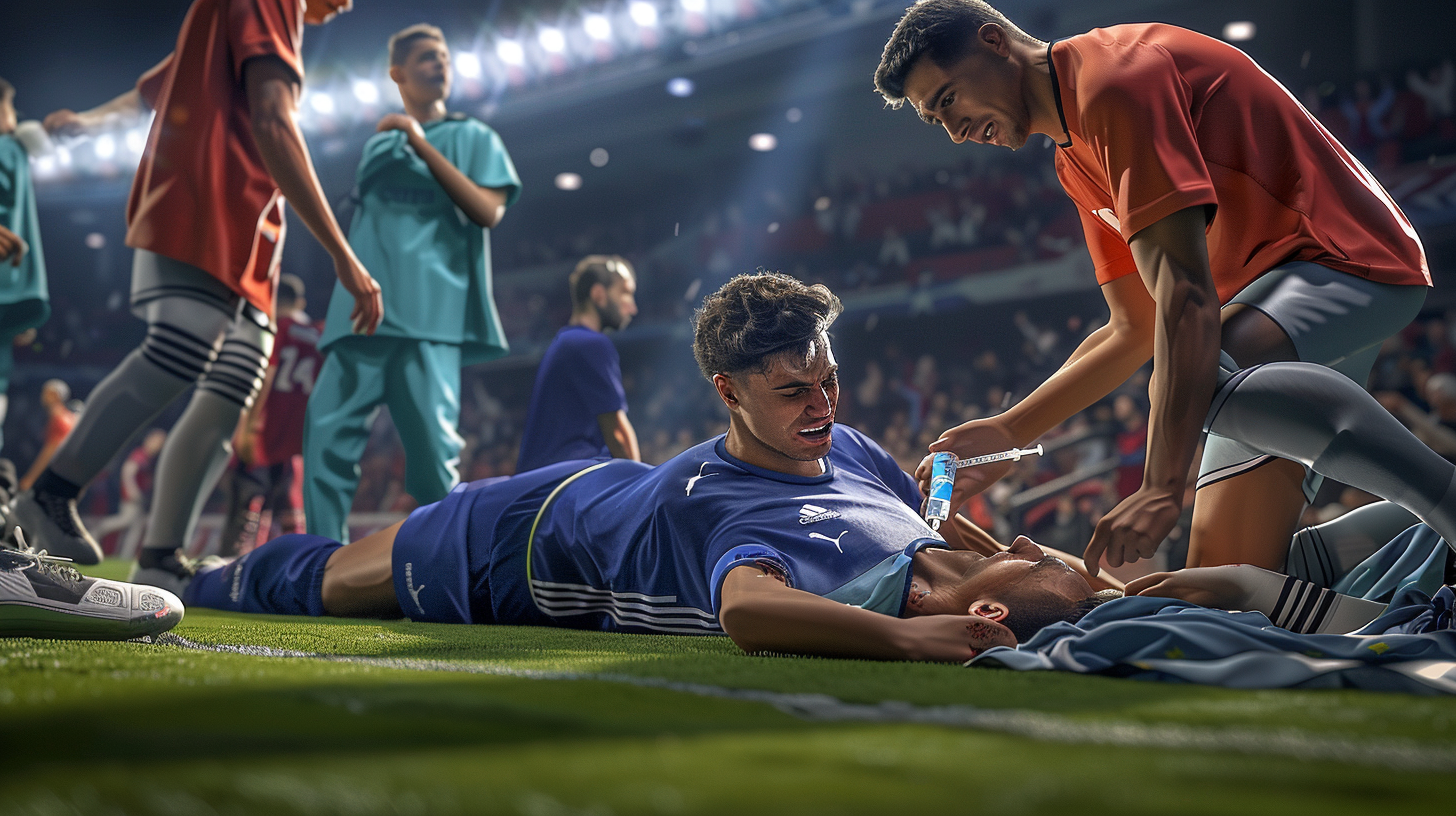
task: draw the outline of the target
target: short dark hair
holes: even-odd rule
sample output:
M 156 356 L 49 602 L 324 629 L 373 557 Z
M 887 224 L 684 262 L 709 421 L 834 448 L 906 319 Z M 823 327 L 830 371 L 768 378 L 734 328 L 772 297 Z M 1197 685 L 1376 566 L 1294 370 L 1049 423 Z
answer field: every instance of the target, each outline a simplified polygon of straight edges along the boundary
M 410 26 L 392 35 L 388 42 L 389 65 L 402 65 L 408 58 L 416 42 L 422 39 L 433 39 L 442 43 L 446 41 L 442 30 L 434 25 L 423 23 L 419 23 Z
M 730 374 L 754 369 L 764 371 L 771 356 L 784 352 L 807 353 L 810 344 L 823 336 L 843 309 L 839 299 L 823 284 L 807 285 L 789 275 L 761 271 L 736 276 L 714 293 L 707 296 L 694 316 L 694 355 L 703 375 L 709 379 L 718 374 Z
M 292 273 L 285 273 L 280 276 L 277 292 L 277 300 L 279 304 L 290 303 L 296 303 L 299 299 L 304 297 L 305 289 L 302 279 Z
M 0 102 L 13 100 L 15 92 L 15 88 L 11 83 L 0 77 Z
M 1028 593 L 1028 596 L 1009 601 L 1001 599 L 1009 608 L 1009 613 L 1003 622 L 1012 632 L 1020 643 L 1025 643 L 1044 627 L 1060 622 L 1076 623 L 1095 608 L 1108 601 L 1123 597 L 1123 593 L 1116 590 L 1102 590 L 1078 601 L 1071 601 L 1048 592 Z
M 581 308 L 591 301 L 591 289 L 599 283 L 608 288 L 617 280 L 635 276 L 635 271 L 629 262 L 617 255 L 589 255 L 580 261 L 569 276 L 568 283 L 572 298 L 573 309 Z
M 918 0 L 902 17 L 886 45 L 874 77 L 875 88 L 891 107 L 898 109 L 905 102 L 905 82 L 910 71 L 922 56 L 929 57 L 938 67 L 949 68 L 968 54 L 981 27 L 988 23 L 999 24 L 1013 37 L 1027 42 L 1038 43 L 999 11 L 981 0 Z

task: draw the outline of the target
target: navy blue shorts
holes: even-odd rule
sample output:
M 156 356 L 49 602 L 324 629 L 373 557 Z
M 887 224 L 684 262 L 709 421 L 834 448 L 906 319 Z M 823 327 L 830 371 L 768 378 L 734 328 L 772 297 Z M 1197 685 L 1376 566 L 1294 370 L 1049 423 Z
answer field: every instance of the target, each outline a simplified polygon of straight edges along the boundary
M 414 510 L 398 531 L 392 550 L 393 580 L 403 613 L 412 620 L 429 622 L 553 625 L 553 619 L 539 612 L 531 601 L 526 575 L 526 543 L 533 521 L 549 494 L 564 480 L 597 460 L 570 460 L 511 477 L 501 477 L 460 484 L 443 500 Z

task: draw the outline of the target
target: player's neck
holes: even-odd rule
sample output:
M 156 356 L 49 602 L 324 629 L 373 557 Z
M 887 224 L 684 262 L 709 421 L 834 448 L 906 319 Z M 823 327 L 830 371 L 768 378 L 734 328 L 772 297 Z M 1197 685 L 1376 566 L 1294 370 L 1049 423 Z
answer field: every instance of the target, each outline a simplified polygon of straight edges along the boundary
M 574 311 L 568 325 L 584 327 L 599 333 L 602 333 L 602 325 L 599 315 L 593 310 L 582 312 Z
M 1025 51 L 1023 82 L 1023 94 L 1031 116 L 1030 131 L 1048 136 L 1059 144 L 1067 142 L 1070 136 L 1063 130 L 1061 116 L 1057 104 L 1057 92 L 1047 43 L 1020 45 Z
M 444 99 L 433 99 L 427 100 L 405 99 L 404 104 L 407 113 L 422 124 L 426 124 L 446 118 L 447 112 Z

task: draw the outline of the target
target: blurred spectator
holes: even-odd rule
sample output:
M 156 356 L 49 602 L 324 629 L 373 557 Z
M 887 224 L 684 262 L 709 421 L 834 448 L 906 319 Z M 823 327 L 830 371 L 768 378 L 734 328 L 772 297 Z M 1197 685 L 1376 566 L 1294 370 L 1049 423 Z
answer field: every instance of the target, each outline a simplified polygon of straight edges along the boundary
M 76 421 L 76 413 L 69 407 L 70 389 L 66 382 L 59 379 L 52 379 L 45 382 L 42 387 L 41 402 L 48 418 L 45 430 L 43 446 L 20 483 L 22 490 L 28 490 L 34 481 L 47 466 L 55 452 L 71 431 Z
M 102 519 L 90 527 L 93 537 L 104 546 L 104 538 L 113 533 L 121 534 L 116 546 L 111 549 L 113 556 L 125 560 L 133 560 L 145 529 L 153 485 L 153 473 L 156 460 L 166 440 L 166 431 L 153 427 L 146 432 L 141 445 L 132 450 L 123 463 L 120 472 L 120 502 L 117 513 Z

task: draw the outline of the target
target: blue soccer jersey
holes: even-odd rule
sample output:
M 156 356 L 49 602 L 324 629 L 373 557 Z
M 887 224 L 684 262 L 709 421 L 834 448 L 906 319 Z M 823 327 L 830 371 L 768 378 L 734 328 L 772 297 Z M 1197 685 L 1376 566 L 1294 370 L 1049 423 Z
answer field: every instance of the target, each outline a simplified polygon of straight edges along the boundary
M 772 566 L 796 589 L 893 616 L 900 615 L 909 588 L 911 558 L 921 547 L 946 545 L 919 515 L 920 495 L 915 483 L 880 446 L 853 429 L 836 425 L 824 475 L 810 477 L 793 476 L 752 466 L 727 455 L 723 436 L 700 444 L 654 469 L 614 459 L 564 481 L 534 521 L 526 541 L 511 544 L 526 547 L 526 578 L 534 610 L 560 626 L 589 629 L 684 634 L 722 633 L 717 620 L 720 584 L 733 567 L 757 563 Z
M 560 461 L 611 456 L 600 428 L 598 416 L 626 409 L 626 400 L 621 378 L 619 356 L 614 345 L 604 334 L 582 326 L 567 326 L 559 331 L 542 358 L 536 377 L 523 434 L 516 472 L 520 473 Z

